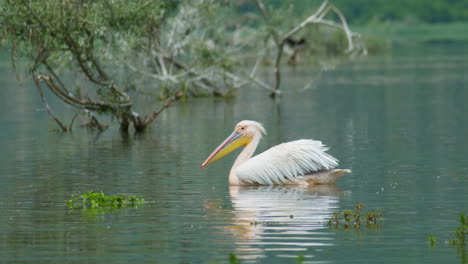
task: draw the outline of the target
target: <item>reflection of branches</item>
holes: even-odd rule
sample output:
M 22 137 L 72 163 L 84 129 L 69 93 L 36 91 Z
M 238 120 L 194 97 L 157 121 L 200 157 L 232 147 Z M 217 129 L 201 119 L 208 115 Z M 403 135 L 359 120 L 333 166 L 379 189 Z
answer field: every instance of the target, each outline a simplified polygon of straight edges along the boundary
M 351 31 L 346 21 L 346 19 L 339 9 L 332 5 L 328 5 L 329 0 L 324 0 L 315 13 L 308 17 L 292 29 L 281 36 L 270 24 L 270 19 L 267 11 L 261 0 L 255 0 L 256 3 L 261 12 L 264 19 L 268 25 L 277 48 L 274 67 L 275 77 L 275 83 L 273 91 L 270 95 L 273 97 L 280 92 L 281 74 L 280 66 L 284 47 L 287 42 L 291 37 L 310 24 L 322 24 L 334 27 L 342 30 L 346 34 L 348 45 L 347 52 L 354 51 L 356 48 L 353 41 L 353 37 L 358 37 L 359 35 Z M 335 22 L 324 17 L 331 12 L 336 14 L 340 20 L 341 24 Z M 363 52 L 366 53 L 365 49 Z

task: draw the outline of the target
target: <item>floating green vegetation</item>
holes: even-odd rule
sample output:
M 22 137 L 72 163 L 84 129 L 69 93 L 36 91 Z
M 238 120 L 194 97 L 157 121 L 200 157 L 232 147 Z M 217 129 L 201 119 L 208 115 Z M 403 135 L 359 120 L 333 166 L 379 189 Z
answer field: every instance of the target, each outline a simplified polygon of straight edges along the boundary
M 462 263 L 468 263 L 468 257 L 465 250 L 468 245 L 468 220 L 467 215 L 463 214 L 459 214 L 459 225 L 453 233 L 455 234 L 455 238 L 449 240 L 448 243 L 452 246 L 457 248 L 462 260 Z M 430 243 L 430 247 L 432 248 L 436 246 L 436 237 L 432 236 L 428 237 Z
M 468 220 L 466 215 L 460 213 L 459 218 L 459 222 L 460 224 L 457 228 L 454 233 L 455 233 L 456 238 L 450 240 L 449 242 L 452 246 L 459 247 L 463 248 L 468 245 Z
M 464 214 L 460 214 L 459 217 L 459 225 L 455 231 L 454 230 L 455 238 L 451 239 L 448 241 L 450 245 L 455 247 L 464 248 L 468 245 L 468 219 L 466 215 Z M 436 246 L 436 237 L 432 236 L 428 236 L 431 248 Z
M 237 257 L 234 253 L 230 253 L 229 258 L 229 263 L 232 264 L 241 264 L 240 260 Z
M 129 196 L 121 194 L 115 195 L 106 195 L 102 192 L 87 191 L 89 192 L 82 194 L 77 197 L 72 195 L 70 200 L 68 200 L 66 204 L 71 209 L 75 209 L 79 208 L 86 209 L 108 209 L 131 208 L 137 208 L 149 203 L 154 203 L 154 201 L 148 201 L 144 200 L 141 196 Z
M 436 246 L 437 239 L 433 236 L 429 236 L 428 238 L 430 243 L 430 247 L 432 248 Z
M 365 216 L 362 216 L 362 210 L 366 205 L 362 203 L 358 203 L 360 204 L 356 204 L 354 210 L 344 210 L 340 212 L 334 212 L 332 216 L 328 221 L 329 228 L 338 229 L 342 229 L 346 230 L 355 229 L 361 229 L 361 223 L 365 222 L 367 228 L 372 229 L 377 229 L 381 227 L 377 223 L 381 216 L 383 211 L 379 209 L 365 213 Z
M 303 264 L 305 259 L 304 255 L 298 255 L 296 259 L 296 264 Z

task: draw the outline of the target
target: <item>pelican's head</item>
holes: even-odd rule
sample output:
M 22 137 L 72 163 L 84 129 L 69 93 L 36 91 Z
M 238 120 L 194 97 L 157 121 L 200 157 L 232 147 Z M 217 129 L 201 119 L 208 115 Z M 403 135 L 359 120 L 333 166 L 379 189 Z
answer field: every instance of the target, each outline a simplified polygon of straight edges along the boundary
M 266 134 L 265 130 L 261 123 L 254 121 L 247 120 L 243 120 L 236 125 L 232 134 L 227 138 L 212 152 L 201 166 L 203 168 L 212 163 L 236 149 L 242 146 L 248 145 L 254 138 L 260 140 L 262 136 L 262 134 Z

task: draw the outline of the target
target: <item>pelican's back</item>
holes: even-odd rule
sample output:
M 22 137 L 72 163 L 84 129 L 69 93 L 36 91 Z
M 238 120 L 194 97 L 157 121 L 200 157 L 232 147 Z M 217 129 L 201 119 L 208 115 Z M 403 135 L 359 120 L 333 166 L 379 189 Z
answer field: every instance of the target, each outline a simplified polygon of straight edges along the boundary
M 290 180 L 295 181 L 299 177 L 311 172 L 331 169 L 336 167 L 339 162 L 335 158 L 324 152 L 329 149 L 319 141 L 303 139 L 282 144 L 275 146 L 260 154 L 253 157 L 235 169 L 236 175 L 242 182 L 264 184 L 277 184 L 284 183 Z

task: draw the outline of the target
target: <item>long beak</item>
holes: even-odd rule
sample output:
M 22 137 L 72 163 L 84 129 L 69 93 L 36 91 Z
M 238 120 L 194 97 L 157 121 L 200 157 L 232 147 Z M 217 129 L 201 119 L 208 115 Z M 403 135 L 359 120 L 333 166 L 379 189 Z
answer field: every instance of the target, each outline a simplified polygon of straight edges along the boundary
M 214 162 L 238 148 L 242 146 L 246 145 L 251 141 L 250 137 L 246 137 L 245 134 L 234 131 L 230 136 L 223 141 L 208 157 L 199 168 L 203 168 L 210 164 Z

